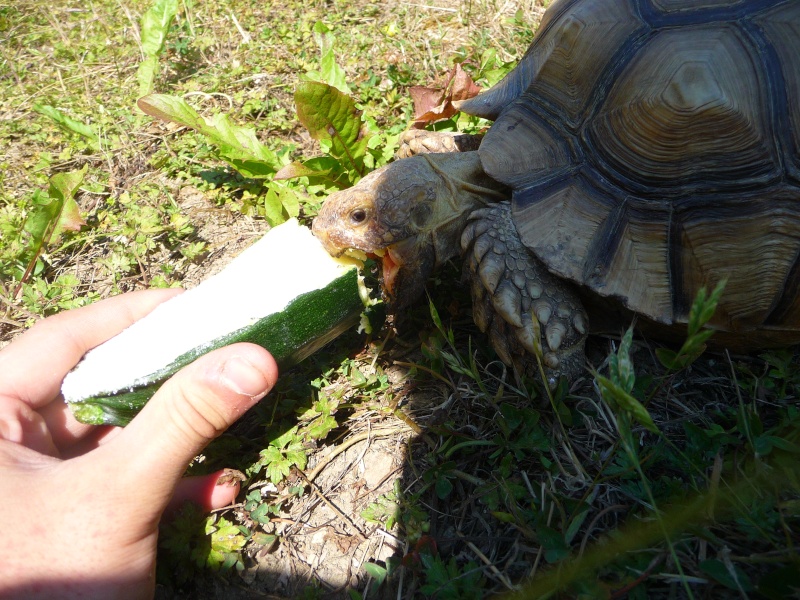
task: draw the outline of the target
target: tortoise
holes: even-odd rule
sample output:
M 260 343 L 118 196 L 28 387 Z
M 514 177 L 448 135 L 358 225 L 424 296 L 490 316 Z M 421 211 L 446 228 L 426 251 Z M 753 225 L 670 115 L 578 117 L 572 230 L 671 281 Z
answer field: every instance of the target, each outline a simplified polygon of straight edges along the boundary
M 711 326 L 719 343 L 745 350 L 800 343 L 800 18 L 800 2 L 788 0 L 558 0 L 546 11 L 534 40 L 517 66 L 498 85 L 459 105 L 460 110 L 494 121 L 476 151 L 422 153 L 395 161 L 325 200 L 312 229 L 332 255 L 352 249 L 382 255 L 385 296 L 400 309 L 421 295 L 432 269 L 462 253 L 473 299 L 473 317 L 502 360 L 523 372 L 537 373 L 537 353 L 551 384 L 561 375 L 573 378 L 584 369 L 584 343 L 589 332 L 634 315 L 637 325 L 667 340 L 684 330 L 697 291 L 728 279 Z M 411 137 L 412 147 L 453 149 L 453 139 L 431 143 Z

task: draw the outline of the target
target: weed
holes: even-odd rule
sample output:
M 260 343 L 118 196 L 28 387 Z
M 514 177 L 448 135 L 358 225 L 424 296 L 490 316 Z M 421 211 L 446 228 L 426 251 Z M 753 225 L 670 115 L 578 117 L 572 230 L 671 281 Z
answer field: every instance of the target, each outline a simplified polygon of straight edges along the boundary
M 247 512 L 250 519 L 262 525 L 268 525 L 271 518 L 280 514 L 280 510 L 282 506 L 282 502 L 269 498 L 269 494 L 267 486 L 261 486 L 260 489 L 256 489 L 251 491 L 246 495 L 244 508 Z M 266 546 L 275 542 L 277 538 L 260 538 L 259 545 Z M 265 501 L 265 491 L 267 497 Z
M 47 117 L 65 130 L 79 135 L 87 141 L 87 147 L 95 151 L 100 149 L 98 134 L 91 125 L 72 118 L 53 106 L 47 105 L 33 104 L 34 111 Z
M 260 458 L 251 468 L 248 474 L 253 475 L 259 473 L 262 468 L 266 468 L 266 475 L 272 483 L 279 483 L 290 474 L 292 468 L 295 467 L 301 470 L 305 468 L 307 461 L 307 455 L 305 450 L 303 437 L 298 434 L 298 427 L 293 427 L 270 442 L 268 447 L 261 451 Z
M 139 96 L 145 96 L 153 91 L 155 78 L 157 74 L 160 56 L 165 47 L 167 36 L 173 20 L 178 12 L 178 0 L 156 0 L 144 14 L 141 21 L 141 47 L 144 58 L 140 64 L 137 73 L 137 80 L 139 84 Z
M 206 568 L 218 571 L 239 570 L 243 568 L 242 551 L 249 537 L 249 532 L 243 527 L 236 525 L 217 515 L 207 516 L 193 504 L 187 504 L 183 510 L 168 524 L 164 526 L 164 531 L 159 540 L 159 578 L 182 585 L 188 582 L 199 572 Z
M 483 597 L 483 582 L 481 569 L 473 562 L 469 562 L 461 568 L 453 557 L 446 562 L 436 555 L 424 553 L 420 555 L 425 571 L 425 581 L 419 590 L 427 596 L 444 600 L 469 599 L 478 599 Z
M 726 284 L 726 280 L 720 281 L 708 297 L 705 287 L 700 288 L 696 299 L 691 307 L 687 327 L 687 334 L 685 342 L 679 350 L 675 352 L 667 348 L 659 348 L 656 353 L 660 361 L 667 369 L 673 370 L 686 367 L 698 357 L 704 350 L 706 341 L 713 333 L 713 329 L 702 329 L 713 315 Z
M 55 243 L 67 231 L 79 231 L 83 223 L 74 196 L 86 173 L 85 169 L 74 172 L 54 175 L 50 180 L 50 187 L 47 195 L 36 193 L 32 200 L 32 205 L 22 228 L 24 245 L 16 256 L 12 258 L 12 264 L 17 263 L 27 264 L 23 273 L 18 276 L 18 284 L 15 292 L 15 296 L 29 280 L 35 271 L 41 272 L 42 268 L 41 257 L 49 245 Z
M 307 435 L 309 439 L 316 440 L 324 439 L 338 424 L 334 415 L 338 406 L 338 400 L 334 398 L 330 398 L 326 394 L 322 393 L 317 401 L 313 403 L 312 407 L 298 415 L 298 419 L 303 425 L 303 432 Z
M 401 513 L 401 501 L 402 495 L 398 481 L 392 491 L 379 497 L 362 511 L 361 516 L 368 522 L 383 524 L 387 530 L 391 530 L 396 524 Z

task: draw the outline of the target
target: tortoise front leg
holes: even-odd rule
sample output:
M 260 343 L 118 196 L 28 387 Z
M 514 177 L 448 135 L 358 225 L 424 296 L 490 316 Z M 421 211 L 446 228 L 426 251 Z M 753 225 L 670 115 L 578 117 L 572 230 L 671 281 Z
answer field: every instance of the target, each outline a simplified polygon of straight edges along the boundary
M 413 129 L 405 132 L 401 135 L 399 147 L 394 158 L 406 158 L 420 154 L 462 152 L 478 150 L 484 135 L 472 135 L 455 132 L 437 132 L 425 130 Z
M 511 216 L 510 203 L 504 202 L 473 211 L 462 236 L 461 244 L 465 257 L 465 272 L 470 279 L 473 301 L 473 316 L 478 327 L 488 335 L 491 344 L 503 362 L 530 376 L 539 377 L 539 360 L 543 366 L 548 385 L 553 388 L 561 375 L 571 380 L 581 375 L 585 369 L 584 349 L 588 326 L 588 318 L 574 286 L 553 275 L 520 241 Z

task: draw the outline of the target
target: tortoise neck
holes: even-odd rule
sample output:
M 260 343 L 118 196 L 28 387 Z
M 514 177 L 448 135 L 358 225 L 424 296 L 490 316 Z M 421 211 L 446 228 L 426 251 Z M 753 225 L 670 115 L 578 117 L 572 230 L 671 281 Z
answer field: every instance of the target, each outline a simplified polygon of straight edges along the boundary
M 439 266 L 460 254 L 460 240 L 463 229 L 471 213 L 482 206 L 508 198 L 508 189 L 484 174 L 478 151 L 458 153 L 426 154 L 420 155 L 442 179 L 447 191 L 439 197 L 434 215 L 430 220 L 426 236 L 433 250 L 435 266 Z
M 478 196 L 484 201 L 496 201 L 508 198 L 507 188 L 491 178 L 484 171 L 478 151 L 470 151 L 468 152 L 436 153 L 419 155 L 429 163 L 432 169 L 440 175 L 451 190 L 453 197 L 458 197 L 465 193 Z

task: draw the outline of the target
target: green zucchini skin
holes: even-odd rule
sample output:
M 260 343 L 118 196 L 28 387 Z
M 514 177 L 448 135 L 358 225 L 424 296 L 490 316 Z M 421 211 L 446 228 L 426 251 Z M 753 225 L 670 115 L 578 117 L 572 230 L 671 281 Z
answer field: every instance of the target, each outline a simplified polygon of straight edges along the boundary
M 299 295 L 281 311 L 268 315 L 252 324 L 195 348 L 182 355 L 169 364 L 132 384 L 127 390 L 111 394 L 102 394 L 68 402 L 72 412 L 78 421 L 89 424 L 124 426 L 133 419 L 166 379 L 199 357 L 215 349 L 238 342 L 252 342 L 265 348 L 271 353 L 282 370 L 297 364 L 340 335 L 360 322 L 360 316 L 364 309 L 364 303 L 359 293 L 358 271 L 354 267 L 322 288 Z

